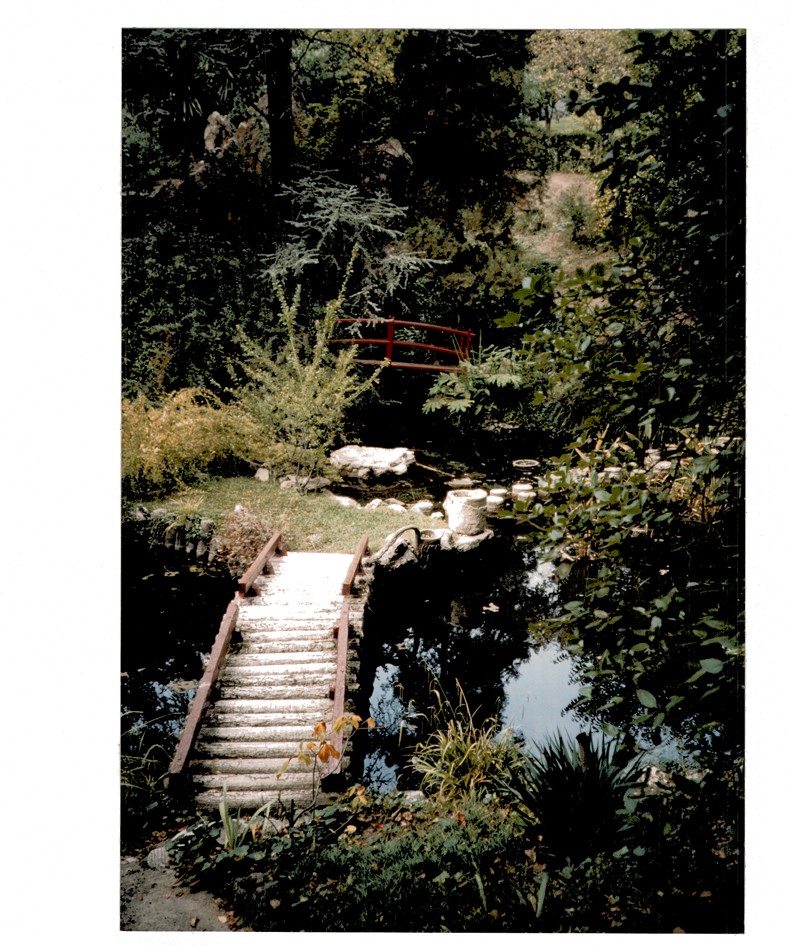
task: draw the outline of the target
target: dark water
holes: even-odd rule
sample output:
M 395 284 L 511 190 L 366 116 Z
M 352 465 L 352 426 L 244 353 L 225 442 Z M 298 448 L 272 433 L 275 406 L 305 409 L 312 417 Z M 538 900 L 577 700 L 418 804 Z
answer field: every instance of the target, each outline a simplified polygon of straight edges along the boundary
M 407 568 L 377 578 L 369 604 L 360 676 L 363 693 L 370 694 L 367 707 L 361 708 L 376 720 L 377 729 L 361 738 L 355 761 L 358 777 L 378 789 L 416 787 L 408 762 L 414 747 L 435 725 L 436 690 L 454 707 L 463 700 L 478 725 L 494 719 L 531 745 L 560 730 L 572 737 L 585 728 L 568 708 L 578 694 L 581 665 L 557 644 L 530 640 L 529 619 L 546 614 L 556 606 L 557 590 L 552 569 L 538 560 L 535 551 L 519 541 L 498 538 L 469 553 L 438 553 L 429 569 Z
M 121 565 L 121 699 L 124 729 L 147 725 L 150 739 L 155 740 L 169 752 L 175 748 L 189 705 L 203 671 L 203 662 L 210 652 L 224 612 L 234 593 L 234 582 L 227 572 L 190 565 L 183 554 L 150 547 L 146 539 L 136 536 L 131 527 L 123 533 Z
M 501 535 L 466 553 L 435 552 L 427 567 L 410 566 L 378 574 L 367 607 L 365 637 L 360 655 L 358 713 L 375 718 L 377 729 L 356 734 L 351 775 L 376 790 L 417 788 L 418 780 L 408 764 L 415 746 L 443 722 L 436 717 L 437 691 L 454 708 L 464 701 L 477 726 L 496 719 L 500 731 L 508 729 L 530 747 L 559 732 L 571 739 L 592 727 L 572 710 L 586 666 L 556 643 L 530 637 L 530 620 L 550 615 L 557 606 L 558 589 L 553 570 L 530 544 L 516 536 Z M 134 741 L 144 726 L 146 744 L 158 744 L 168 755 L 173 752 L 225 609 L 234 592 L 234 581 L 225 570 L 190 565 L 182 554 L 149 548 L 147 541 L 125 535 L 122 557 L 122 611 L 121 696 L 123 727 Z M 674 756 L 679 750 L 668 737 L 656 754 Z

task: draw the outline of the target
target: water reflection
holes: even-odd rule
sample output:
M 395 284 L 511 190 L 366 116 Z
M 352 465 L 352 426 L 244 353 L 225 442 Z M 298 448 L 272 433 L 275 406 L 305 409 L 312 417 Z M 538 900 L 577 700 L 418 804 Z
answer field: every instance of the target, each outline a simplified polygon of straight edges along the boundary
M 223 572 L 213 572 L 191 566 L 182 555 L 148 547 L 148 543 L 135 536 L 124 535 L 122 554 L 121 645 L 121 703 L 125 726 L 149 724 L 150 738 L 159 742 L 167 752 L 175 748 L 191 700 L 203 671 L 203 663 L 210 651 L 225 608 L 233 592 L 232 580 Z
M 393 576 L 377 576 L 366 619 L 366 638 L 360 673 L 361 689 L 369 694 L 368 709 L 378 728 L 366 737 L 357 773 L 371 787 L 382 790 L 417 787 L 408 763 L 415 746 L 431 731 L 438 693 L 455 706 L 459 686 L 478 726 L 491 718 L 516 731 L 529 743 L 561 728 L 576 736 L 581 726 L 565 709 L 580 695 L 574 661 L 556 644 L 542 645 L 529 641 L 528 626 L 532 617 L 549 614 L 557 605 L 558 591 L 553 567 L 521 544 L 494 541 L 478 555 L 442 556 L 424 572 L 419 569 Z
M 524 739 L 527 744 L 540 743 L 559 731 L 573 739 L 581 730 L 580 720 L 572 712 L 567 712 L 567 708 L 579 696 L 579 685 L 575 682 L 571 658 L 559 644 L 553 642 L 537 648 L 524 660 L 517 665 L 516 674 L 504 682 L 505 699 L 501 714 L 502 724 Z

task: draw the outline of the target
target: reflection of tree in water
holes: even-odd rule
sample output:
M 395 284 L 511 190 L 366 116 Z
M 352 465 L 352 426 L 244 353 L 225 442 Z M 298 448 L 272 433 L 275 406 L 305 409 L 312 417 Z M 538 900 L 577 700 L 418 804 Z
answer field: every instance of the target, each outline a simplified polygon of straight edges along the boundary
M 527 621 L 537 608 L 546 608 L 546 590 L 527 583 L 529 557 L 506 542 L 493 541 L 476 553 L 441 553 L 428 569 L 406 568 L 376 575 L 366 617 L 365 651 L 361 656 L 360 680 L 363 691 L 372 693 L 368 711 L 378 726 L 368 737 L 366 773 L 399 771 L 399 787 L 411 787 L 406 764 L 416 744 L 426 737 L 431 728 L 436 701 L 431 689 L 438 686 L 454 706 L 459 683 L 478 725 L 490 717 L 498 718 L 504 701 L 504 686 L 528 654 Z
M 183 554 L 149 546 L 146 540 L 129 529 L 122 534 L 121 586 L 121 706 L 126 715 L 121 725 L 126 729 L 133 719 L 147 724 L 148 738 L 162 745 L 169 751 L 175 748 L 191 698 L 203 671 L 202 657 L 209 654 L 225 608 L 233 593 L 233 582 L 225 569 L 208 569 L 190 565 Z

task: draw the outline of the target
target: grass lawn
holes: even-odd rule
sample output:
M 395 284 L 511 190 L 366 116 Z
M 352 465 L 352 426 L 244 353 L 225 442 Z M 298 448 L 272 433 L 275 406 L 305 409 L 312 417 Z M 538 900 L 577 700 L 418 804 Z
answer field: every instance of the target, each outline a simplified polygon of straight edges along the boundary
M 238 503 L 259 517 L 271 530 L 283 532 L 287 549 L 294 551 L 353 552 L 361 535 L 368 534 L 370 551 L 378 551 L 387 535 L 404 526 L 414 525 L 424 529 L 443 524 L 417 513 L 391 511 L 386 507 L 371 509 L 346 508 L 324 493 L 300 495 L 295 490 L 282 490 L 277 483 L 265 483 L 250 477 L 209 479 L 200 486 L 158 499 L 156 504 L 179 518 L 194 514 L 213 519 L 219 529 Z

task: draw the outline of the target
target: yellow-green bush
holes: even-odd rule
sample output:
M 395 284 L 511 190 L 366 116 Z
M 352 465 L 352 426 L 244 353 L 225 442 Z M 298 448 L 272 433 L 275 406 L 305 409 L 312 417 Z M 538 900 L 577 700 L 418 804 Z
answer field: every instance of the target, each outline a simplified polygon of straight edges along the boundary
M 248 456 L 259 437 L 258 430 L 250 419 L 237 407 L 224 405 L 210 393 L 194 388 L 185 388 L 165 395 L 155 403 L 143 395 L 124 400 L 122 408 L 122 480 L 127 495 L 148 493 L 167 490 L 190 482 L 222 461 Z
M 239 407 L 256 423 L 262 448 L 253 458 L 278 473 L 293 473 L 300 477 L 310 476 L 322 470 L 327 452 L 342 434 L 345 415 L 349 407 L 377 381 L 381 368 L 365 379 L 357 374 L 354 363 L 356 354 L 351 346 L 337 356 L 330 351 L 330 342 L 341 314 L 352 269 L 359 252 L 354 250 L 338 297 L 326 304 L 322 317 L 315 320 L 310 328 L 299 327 L 297 320 L 300 303 L 300 288 L 296 290 L 291 303 L 287 301 L 282 285 L 275 280 L 275 289 L 281 305 L 281 319 L 285 332 L 285 342 L 274 355 L 262 345 L 246 337 L 238 339 L 246 357 L 240 367 L 249 380 L 237 393 Z

